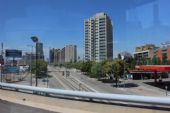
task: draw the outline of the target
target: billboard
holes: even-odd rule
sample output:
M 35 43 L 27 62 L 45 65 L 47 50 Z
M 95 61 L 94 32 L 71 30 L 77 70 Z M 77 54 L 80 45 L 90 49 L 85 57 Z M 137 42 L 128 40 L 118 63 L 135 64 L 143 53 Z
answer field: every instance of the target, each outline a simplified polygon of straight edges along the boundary
M 5 73 L 19 73 L 19 67 L 7 67 L 5 71 L 7 72 Z
M 22 57 L 22 51 L 20 50 L 14 50 L 10 49 L 12 50 L 6 50 L 5 53 L 6 57 L 20 58 Z

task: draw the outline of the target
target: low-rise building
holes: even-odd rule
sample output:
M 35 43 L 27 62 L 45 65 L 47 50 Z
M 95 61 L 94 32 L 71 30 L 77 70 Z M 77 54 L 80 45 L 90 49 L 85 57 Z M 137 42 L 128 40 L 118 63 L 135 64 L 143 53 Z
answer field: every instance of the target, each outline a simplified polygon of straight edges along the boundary
M 147 44 L 142 46 L 136 47 L 134 54 L 134 58 L 136 59 L 138 65 L 139 64 L 143 64 L 141 63 L 145 61 L 143 60 L 149 59 L 147 58 L 152 59 L 153 58 L 155 54 L 155 49 L 156 51 L 158 47 L 157 47 L 153 44 Z
M 28 65 L 32 64 L 31 63 L 36 61 L 36 57 L 35 53 L 24 53 L 26 54 L 22 56 L 22 60 L 23 64 Z
M 135 52 L 140 52 L 144 51 L 151 50 L 155 49 L 157 47 L 153 44 L 147 44 L 142 46 L 136 47 Z
M 165 47 L 166 46 L 159 48 L 155 51 L 155 56 L 160 59 L 161 63 L 164 64 L 169 64 L 170 62 L 170 47 L 169 46 Z

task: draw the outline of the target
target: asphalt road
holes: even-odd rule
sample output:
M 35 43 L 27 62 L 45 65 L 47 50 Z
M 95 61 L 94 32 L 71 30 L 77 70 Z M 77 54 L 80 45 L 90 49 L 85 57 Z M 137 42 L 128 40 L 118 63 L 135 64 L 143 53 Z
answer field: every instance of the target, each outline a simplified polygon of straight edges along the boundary
M 88 76 L 84 75 L 80 72 L 75 70 L 76 69 L 67 69 L 70 73 L 70 76 L 66 77 L 65 74 L 63 77 L 63 71 L 65 71 L 67 70 L 64 68 L 55 67 L 51 66 L 48 66 L 49 73 L 48 74 L 52 76 L 48 78 L 49 80 L 49 82 L 48 87 L 51 88 L 71 90 L 77 90 L 95 92 L 109 93 L 122 94 L 138 95 L 155 96 L 166 96 L 164 90 L 148 85 L 143 83 L 143 79 L 142 81 L 138 80 L 138 81 L 131 80 L 127 80 L 126 83 L 135 84 L 136 86 L 129 87 L 125 88 L 123 87 L 115 88 L 112 83 L 103 83 L 94 78 L 89 78 Z M 28 85 L 30 85 L 30 74 L 28 74 L 26 78 L 22 81 L 21 82 L 17 82 L 17 84 Z M 38 87 L 47 87 L 47 82 L 43 82 L 43 79 L 38 79 Z M 33 77 L 32 83 L 33 81 L 33 86 L 35 86 L 35 78 Z
M 130 84 L 129 86 L 124 88 L 125 87 L 121 87 L 115 88 L 113 85 L 113 83 L 103 83 L 94 78 L 91 78 L 81 73 L 81 72 L 74 69 L 67 69 L 68 70 L 70 71 L 71 77 L 77 80 L 77 81 L 81 81 L 82 82 L 88 86 L 96 92 L 108 93 L 123 94 L 137 95 L 154 96 L 166 96 L 165 91 L 165 90 L 158 88 L 155 87 L 150 85 L 145 84 L 144 82 L 153 81 L 153 79 L 147 80 L 127 80 L 126 79 L 125 84 Z M 62 68 L 56 67 L 56 69 L 61 70 L 61 71 L 66 70 L 65 68 Z M 167 80 L 169 79 L 164 79 Z
M 50 78 L 50 80 L 49 87 L 52 88 L 58 88 L 70 90 L 74 90 L 89 91 L 96 91 L 90 87 L 89 87 L 84 83 L 78 80 L 74 77 L 71 75 L 67 77 L 66 75 L 63 75 L 63 70 L 53 67 L 49 67 L 49 68 L 50 73 L 48 74 L 52 76 L 52 78 Z
M 131 113 L 135 113 L 136 111 L 144 113 L 164 113 L 169 112 L 170 108 L 166 109 L 166 108 L 162 110 L 158 108 L 158 109 L 153 108 L 152 104 L 148 109 L 148 106 L 140 107 L 132 106 L 126 103 L 123 103 L 129 106 L 123 106 L 116 102 L 115 104 L 109 104 L 109 101 L 105 102 L 108 104 L 100 104 L 106 101 L 100 101 L 101 103 L 96 103 L 88 101 L 88 102 L 77 101 L 76 98 L 72 100 L 63 99 L 57 98 L 46 97 L 28 94 L 25 94 L 17 92 L 10 91 L 0 90 L 0 100 L 4 100 L 4 96 L 9 97 L 10 97 L 9 101 L 13 100 L 14 99 L 18 99 L 20 100 L 20 104 L 13 102 L 4 101 L 0 101 L 0 111 L 2 111 L 5 113 L 16 113 L 20 112 L 25 113 L 35 112 L 42 113 L 53 113 L 54 111 L 64 113 L 71 113 L 70 110 L 71 112 L 74 108 L 73 113 L 80 112 L 79 110 L 84 110 L 80 113 L 91 112 L 105 113 L 116 112 Z M 49 78 L 49 87 L 52 88 L 57 88 L 71 90 L 78 90 L 100 92 L 114 93 L 129 94 L 133 94 L 137 93 L 139 94 L 142 92 L 146 92 L 146 91 L 139 90 L 141 91 L 139 92 L 133 91 L 122 90 L 119 88 L 115 88 L 110 85 L 112 84 L 105 84 L 92 78 L 90 78 L 74 70 L 69 70 L 70 72 L 70 76 L 68 77 L 62 75 L 62 71 L 66 69 L 62 68 L 49 67 L 49 73 L 52 77 Z M 29 76 L 24 79 L 26 80 L 19 83 L 20 84 L 28 84 L 29 86 L 30 76 Z M 42 87 L 46 87 L 46 84 L 41 80 L 43 79 L 39 79 L 39 86 Z M 147 86 L 142 86 L 144 90 L 144 88 L 151 90 L 151 88 Z M 51 110 L 51 106 L 53 106 L 53 112 L 49 112 L 49 107 Z M 80 82 L 83 85 L 81 89 L 79 86 Z M 148 94 L 153 95 L 154 92 L 147 92 L 148 93 Z M 29 102 L 29 106 L 27 106 L 26 102 Z M 35 82 L 35 78 L 34 78 L 33 82 L 34 83 Z M 25 100 L 27 101 L 23 101 L 23 97 Z M 152 88 L 156 91 L 157 89 Z M 67 109 L 67 112 L 64 111 Z M 84 85 L 84 90 L 83 88 Z M 57 107 L 59 106 L 60 108 Z M 42 109 L 47 109 L 45 110 Z
M 84 75 L 83 75 L 79 72 L 75 72 L 74 70 L 68 69 L 67 69 L 70 73 L 70 77 L 62 76 L 62 72 L 67 70 L 64 68 L 54 67 L 51 66 L 49 67 L 48 68 L 50 72 L 51 70 L 50 75 L 51 75 L 62 85 L 64 89 L 73 90 L 80 90 L 87 91 L 98 92 L 109 93 L 126 94 L 131 94 L 127 92 L 113 87 L 112 84 L 105 84 L 101 82 L 96 80 L 97 79 L 90 78 Z M 56 86 L 57 88 L 57 85 Z
M 23 105 L 10 102 L 6 101 L 0 100 L 0 112 L 3 113 L 35 113 L 33 112 L 38 113 L 60 113 L 58 112 L 53 112 L 51 111 L 38 108 L 35 107 L 37 106 L 33 107 Z

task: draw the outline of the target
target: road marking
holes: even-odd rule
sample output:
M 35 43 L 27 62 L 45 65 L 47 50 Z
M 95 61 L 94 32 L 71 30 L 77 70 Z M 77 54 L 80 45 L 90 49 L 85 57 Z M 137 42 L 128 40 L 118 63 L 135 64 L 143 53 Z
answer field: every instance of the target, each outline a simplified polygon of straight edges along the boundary
M 56 80 L 57 78 L 57 80 L 64 88 L 69 90 L 70 88 L 67 87 L 69 86 L 66 86 L 63 82 L 62 83 L 60 79 L 55 76 L 55 73 L 53 76 Z
M 98 91 L 92 88 L 88 85 L 83 82 L 75 77 L 74 77 L 71 75 L 70 74 L 71 77 L 86 87 L 91 90 L 95 92 L 99 92 Z

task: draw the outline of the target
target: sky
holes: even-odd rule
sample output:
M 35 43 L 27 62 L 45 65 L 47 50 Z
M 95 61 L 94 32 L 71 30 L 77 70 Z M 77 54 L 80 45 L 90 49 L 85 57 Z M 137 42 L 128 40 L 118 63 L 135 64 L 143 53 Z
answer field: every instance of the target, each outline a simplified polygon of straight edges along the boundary
M 35 36 L 39 37 L 39 41 L 44 44 L 44 52 L 46 57 L 48 57 L 49 48 L 62 48 L 68 44 L 73 44 L 77 45 L 78 54 L 82 59 L 84 51 L 83 47 L 84 35 L 84 20 L 100 12 L 104 12 L 111 18 L 113 26 L 113 49 L 114 57 L 116 57 L 119 52 L 127 51 L 133 53 L 136 46 L 152 43 L 159 46 L 164 42 L 170 40 L 170 10 L 169 6 L 170 2 L 169 0 L 0 0 L 0 42 L 4 43 L 5 48 L 12 49 L 20 49 L 24 52 L 30 51 L 32 49 L 27 45 L 33 45 L 33 44 L 30 38 L 31 36 Z M 158 13 L 155 14 L 158 16 L 158 21 L 154 22 L 155 18 L 153 11 L 153 4 L 158 4 Z M 139 3 L 142 1 L 142 4 Z

